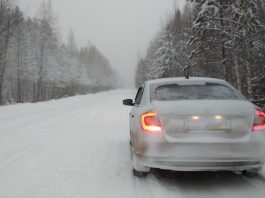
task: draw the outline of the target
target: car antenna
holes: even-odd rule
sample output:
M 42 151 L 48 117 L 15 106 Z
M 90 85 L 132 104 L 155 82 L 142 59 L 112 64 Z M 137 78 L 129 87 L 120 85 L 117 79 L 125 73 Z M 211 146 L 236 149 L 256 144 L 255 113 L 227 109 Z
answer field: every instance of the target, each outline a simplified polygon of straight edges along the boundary
M 189 79 L 190 75 L 190 66 L 186 66 L 183 70 L 184 70 L 185 78 L 188 79 Z

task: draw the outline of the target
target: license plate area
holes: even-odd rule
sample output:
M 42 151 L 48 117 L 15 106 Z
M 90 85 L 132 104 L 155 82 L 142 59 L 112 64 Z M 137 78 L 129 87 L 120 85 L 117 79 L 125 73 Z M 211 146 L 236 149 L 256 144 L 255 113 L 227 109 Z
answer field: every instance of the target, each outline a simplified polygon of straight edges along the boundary
M 220 132 L 225 132 L 223 131 L 229 132 L 231 129 L 231 124 L 229 120 L 221 119 L 223 120 L 217 120 L 209 118 L 202 118 L 204 119 L 194 120 L 186 120 L 185 123 L 185 130 L 188 131 L 203 131 Z

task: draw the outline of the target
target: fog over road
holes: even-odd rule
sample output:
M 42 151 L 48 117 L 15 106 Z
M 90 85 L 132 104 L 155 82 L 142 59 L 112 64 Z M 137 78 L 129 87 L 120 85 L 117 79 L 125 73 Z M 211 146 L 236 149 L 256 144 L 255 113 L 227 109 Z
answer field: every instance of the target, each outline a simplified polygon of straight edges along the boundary
M 265 174 L 252 178 L 248 178 L 231 173 L 212 173 L 208 172 L 202 173 L 178 173 L 166 171 L 153 171 L 147 178 L 139 179 L 132 176 L 129 146 L 128 117 L 130 108 L 122 106 L 122 99 L 134 97 L 135 90 L 117 90 L 103 93 L 81 96 L 35 104 L 23 104 L 0 107 L 0 197 L 7 198 L 83 198 L 91 197 L 138 198 L 160 198 L 164 197 L 171 198 L 185 197 L 190 198 L 206 197 L 261 198 L 265 198 Z

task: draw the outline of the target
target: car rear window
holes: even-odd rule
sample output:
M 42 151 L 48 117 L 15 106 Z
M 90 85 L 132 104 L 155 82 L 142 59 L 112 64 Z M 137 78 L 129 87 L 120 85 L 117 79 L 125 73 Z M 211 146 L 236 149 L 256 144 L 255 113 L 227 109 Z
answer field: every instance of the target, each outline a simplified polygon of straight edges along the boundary
M 219 84 L 207 83 L 205 84 L 201 85 L 186 85 L 170 84 L 155 86 L 153 89 L 152 94 L 151 96 L 152 100 L 164 101 L 181 100 L 244 100 L 243 96 L 237 92 L 224 85 Z

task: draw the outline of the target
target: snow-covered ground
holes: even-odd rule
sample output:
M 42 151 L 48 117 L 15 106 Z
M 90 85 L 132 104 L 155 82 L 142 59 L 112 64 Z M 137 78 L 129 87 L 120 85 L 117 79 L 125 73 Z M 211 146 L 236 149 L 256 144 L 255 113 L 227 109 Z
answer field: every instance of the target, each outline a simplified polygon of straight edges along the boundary
M 150 198 L 172 198 L 185 197 L 189 198 L 208 197 L 223 197 L 227 198 L 246 197 L 265 198 L 265 172 L 255 178 L 247 178 L 240 175 L 229 173 L 176 173 L 165 171 L 155 171 L 146 178 L 139 179 L 132 176 L 129 149 L 128 115 L 130 108 L 122 106 L 122 99 L 134 97 L 135 92 L 128 90 L 119 90 L 92 95 L 80 96 L 59 100 L 35 104 L 28 104 L 0 107 L 0 198 L 86 198 L 90 197 L 107 198 L 111 197 L 118 198 Z

